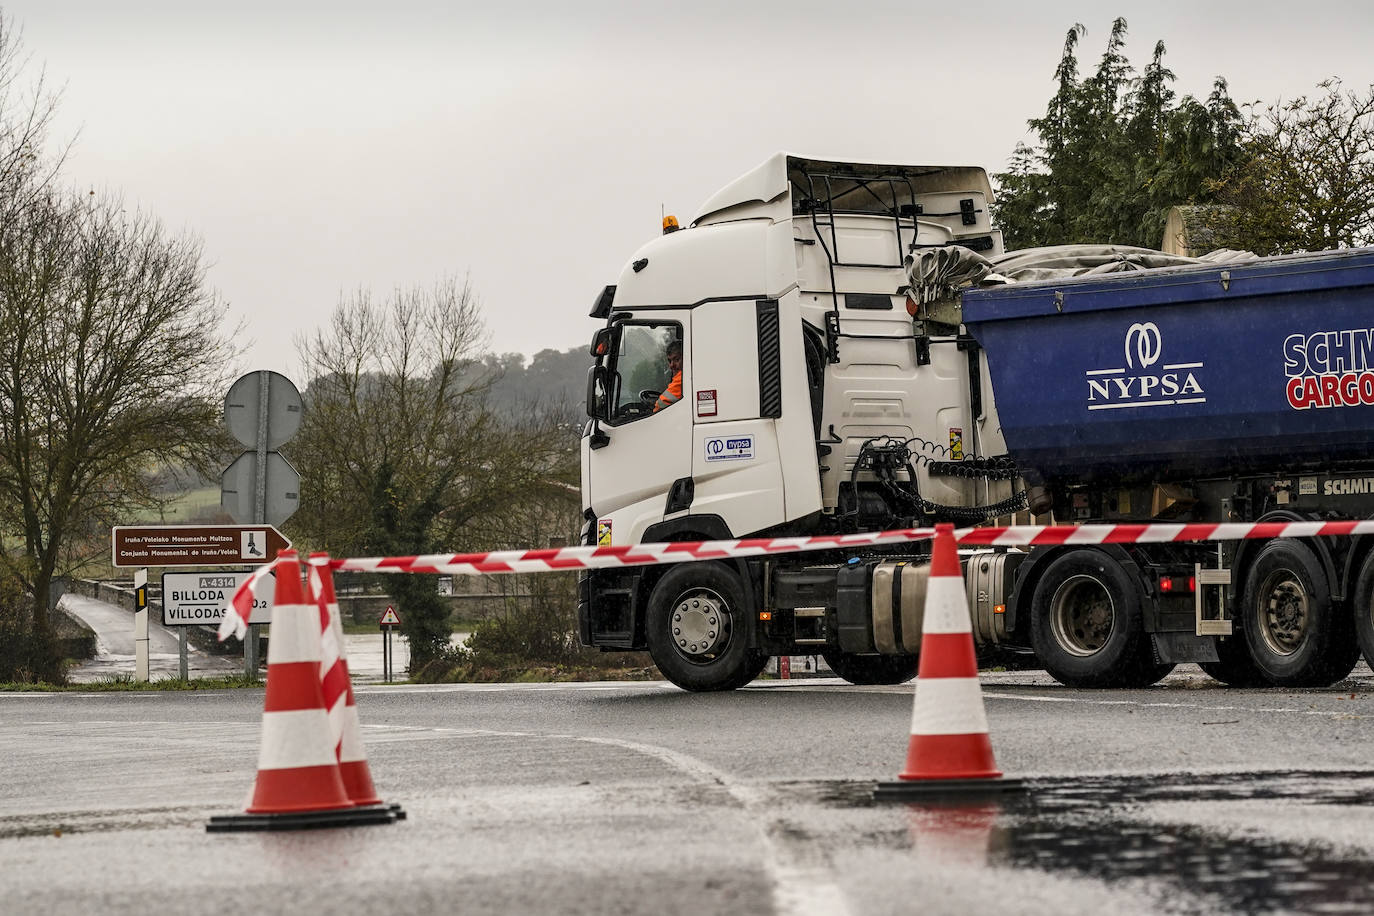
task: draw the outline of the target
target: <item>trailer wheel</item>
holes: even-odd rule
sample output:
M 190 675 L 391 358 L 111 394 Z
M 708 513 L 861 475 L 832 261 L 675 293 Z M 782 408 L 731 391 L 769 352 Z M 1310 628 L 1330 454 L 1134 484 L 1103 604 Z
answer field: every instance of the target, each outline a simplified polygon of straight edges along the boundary
M 1266 686 L 1268 681 L 1252 659 L 1244 637 L 1238 634 L 1230 637 L 1218 639 L 1216 645 L 1218 662 L 1202 662 L 1198 665 L 1205 673 L 1221 683 L 1235 687 L 1247 687 Z
M 1142 628 L 1140 590 L 1120 565 L 1102 551 L 1081 549 L 1064 554 L 1052 562 L 1037 585 L 1032 602 L 1031 633 L 1033 649 L 1049 674 L 1068 687 L 1142 686 L 1159 679 L 1168 669 L 1147 680 L 1156 669 L 1148 639 Z
M 1348 675 L 1360 653 L 1351 616 L 1340 612 L 1333 603 L 1323 567 L 1311 548 L 1300 542 L 1285 539 L 1270 541 L 1260 550 L 1247 572 L 1242 601 L 1242 624 L 1250 654 L 1258 670 L 1275 686 L 1328 686 Z
M 1374 553 L 1371 553 L 1364 562 L 1359 573 L 1354 594 L 1353 616 L 1358 645 L 1367 663 L 1374 667 Z
M 767 664 L 768 655 L 749 648 L 742 588 L 736 575 L 721 563 L 694 562 L 675 565 L 660 579 L 650 595 L 646 620 L 646 638 L 652 659 L 666 678 L 686 690 L 697 692 L 729 690 L 744 686 L 755 678 Z
M 828 665 L 838 676 L 855 685 L 892 685 L 904 683 L 916 676 L 919 662 L 919 656 L 907 655 L 886 656 L 882 655 L 865 655 L 843 652 L 833 648 L 822 650 L 822 656 Z

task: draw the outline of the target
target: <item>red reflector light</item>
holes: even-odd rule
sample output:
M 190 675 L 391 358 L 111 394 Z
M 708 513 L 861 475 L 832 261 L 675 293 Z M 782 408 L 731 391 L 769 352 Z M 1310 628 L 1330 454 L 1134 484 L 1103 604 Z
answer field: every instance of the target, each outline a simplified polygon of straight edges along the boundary
M 1162 576 L 1159 579 L 1159 589 L 1161 593 L 1169 593 L 1186 588 L 1189 593 L 1196 591 L 1196 579 L 1192 576 L 1185 578 L 1180 576 L 1176 577 Z

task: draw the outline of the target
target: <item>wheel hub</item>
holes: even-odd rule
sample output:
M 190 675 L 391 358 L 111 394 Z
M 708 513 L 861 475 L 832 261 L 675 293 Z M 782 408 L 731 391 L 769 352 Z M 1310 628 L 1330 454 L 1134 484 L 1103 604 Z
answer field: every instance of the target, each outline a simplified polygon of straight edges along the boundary
M 1057 642 L 1068 653 L 1081 657 L 1087 657 L 1101 650 L 1110 638 L 1113 627 L 1114 609 L 1111 597 L 1099 581 L 1089 576 L 1074 576 L 1066 581 L 1056 590 L 1051 603 L 1051 627 Z
M 673 609 L 671 626 L 674 643 L 682 653 L 691 657 L 701 657 L 713 654 L 725 643 L 725 602 L 713 592 L 702 590 L 683 597 Z
M 1268 590 L 1263 632 L 1264 638 L 1272 650 L 1284 655 L 1290 655 L 1301 646 L 1308 616 L 1307 595 L 1299 582 L 1289 578 L 1284 578 L 1278 581 L 1272 581 Z

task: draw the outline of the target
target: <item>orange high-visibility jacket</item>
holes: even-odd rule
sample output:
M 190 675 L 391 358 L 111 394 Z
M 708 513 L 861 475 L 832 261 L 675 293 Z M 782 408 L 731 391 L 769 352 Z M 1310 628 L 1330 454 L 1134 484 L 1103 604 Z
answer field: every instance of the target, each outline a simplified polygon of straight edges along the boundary
M 674 376 L 667 388 L 661 393 L 654 406 L 653 411 L 656 412 L 681 400 L 682 396 L 682 374 L 679 370 Z

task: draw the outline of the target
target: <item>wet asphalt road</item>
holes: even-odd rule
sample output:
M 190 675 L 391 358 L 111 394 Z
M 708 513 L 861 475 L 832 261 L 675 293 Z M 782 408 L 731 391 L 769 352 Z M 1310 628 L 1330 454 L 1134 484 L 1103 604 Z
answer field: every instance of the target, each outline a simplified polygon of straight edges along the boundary
M 917 806 L 872 802 L 869 790 L 903 766 L 911 712 L 912 688 L 854 688 L 832 681 L 768 682 L 727 695 L 688 695 L 666 684 L 363 686 L 357 696 L 373 778 L 384 799 L 404 805 L 408 819 L 391 825 L 293 833 L 206 834 L 208 817 L 239 811 L 255 775 L 262 690 L 91 694 L 0 694 L 0 899 L 6 912 L 194 912 L 733 913 L 1365 913 L 1374 908 L 1374 679 L 1363 665 L 1356 677 L 1326 691 L 1228 690 L 1187 668 L 1151 690 L 1082 692 L 1055 686 L 1037 671 L 985 675 L 984 696 L 998 762 L 1008 775 L 1027 777 L 1028 792 L 991 801 Z

